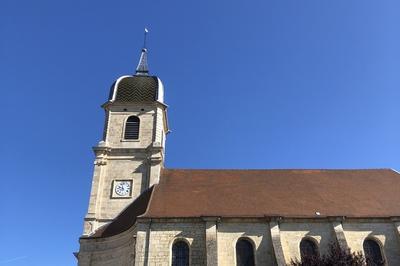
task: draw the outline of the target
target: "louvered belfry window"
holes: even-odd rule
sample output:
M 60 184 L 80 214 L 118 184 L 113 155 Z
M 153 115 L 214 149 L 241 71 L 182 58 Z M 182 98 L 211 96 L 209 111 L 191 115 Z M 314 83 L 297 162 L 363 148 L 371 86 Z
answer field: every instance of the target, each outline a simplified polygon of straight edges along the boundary
M 318 257 L 319 255 L 318 247 L 317 246 L 314 241 L 307 239 L 303 239 L 300 243 L 300 249 L 301 257 L 303 262 L 305 261 L 312 260 L 313 257 Z
M 140 123 L 140 119 L 136 116 L 130 116 L 127 120 L 126 122 L 124 135 L 124 139 L 128 139 L 133 140 L 139 139 L 139 133 Z
M 255 265 L 254 258 L 253 245 L 248 241 L 244 239 L 240 239 L 236 244 L 236 261 L 237 261 L 236 265 L 239 266 L 253 266 Z
M 369 266 L 381 266 L 385 265 L 383 256 L 381 252 L 381 248 L 377 242 L 371 239 L 364 240 L 363 247 L 366 259 L 366 264 Z
M 174 243 L 172 249 L 172 266 L 189 266 L 189 247 L 187 243 L 183 241 L 178 241 Z

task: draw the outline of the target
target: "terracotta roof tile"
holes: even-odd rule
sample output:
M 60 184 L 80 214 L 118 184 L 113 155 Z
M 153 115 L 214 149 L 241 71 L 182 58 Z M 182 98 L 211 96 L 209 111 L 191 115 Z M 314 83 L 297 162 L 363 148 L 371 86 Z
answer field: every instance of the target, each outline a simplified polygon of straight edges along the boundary
M 195 217 L 206 216 L 239 217 L 283 216 L 298 217 L 316 217 L 316 211 L 324 216 L 375 217 L 400 216 L 400 174 L 390 169 L 352 170 L 187 170 L 165 169 L 155 190 L 147 212 L 143 217 Z
M 115 235 L 129 229 L 136 221 L 137 217 L 152 218 L 182 218 L 212 216 L 227 217 L 258 217 L 271 216 L 317 218 L 316 211 L 322 216 L 342 216 L 363 218 L 370 217 L 387 217 L 400 216 L 400 174 L 390 169 L 352 170 L 196 170 L 164 169 L 160 179 L 160 183 L 145 192 L 122 212 L 113 222 L 99 229 L 92 237 L 105 237 Z

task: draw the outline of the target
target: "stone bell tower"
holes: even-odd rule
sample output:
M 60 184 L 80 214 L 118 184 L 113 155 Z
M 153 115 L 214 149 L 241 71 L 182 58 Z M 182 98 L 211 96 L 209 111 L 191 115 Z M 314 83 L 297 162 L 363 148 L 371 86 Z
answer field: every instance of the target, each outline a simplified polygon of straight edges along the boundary
M 159 181 L 160 172 L 164 162 L 164 151 L 166 136 L 168 132 L 167 113 L 167 107 L 164 103 L 164 89 L 161 80 L 155 76 L 150 76 L 147 63 L 147 49 L 143 47 L 135 75 L 123 76 L 117 79 L 111 87 L 108 101 L 102 105 L 105 111 L 105 122 L 103 138 L 93 149 L 95 154 L 94 169 L 88 212 L 84 220 L 84 235 L 90 235 L 98 228 L 114 219 L 124 208 L 148 188 Z

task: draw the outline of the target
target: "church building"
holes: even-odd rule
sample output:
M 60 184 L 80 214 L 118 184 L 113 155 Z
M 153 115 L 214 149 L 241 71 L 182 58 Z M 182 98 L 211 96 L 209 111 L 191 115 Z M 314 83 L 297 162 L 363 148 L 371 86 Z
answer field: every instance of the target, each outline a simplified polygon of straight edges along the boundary
M 101 106 L 106 111 L 103 138 L 93 149 L 95 154 L 94 169 L 88 211 L 85 217 L 83 235 L 79 238 L 80 248 L 76 255 L 79 266 L 218 266 L 242 266 L 287 265 L 293 259 L 301 260 L 304 254 L 324 255 L 330 244 L 337 243 L 340 247 L 364 253 L 370 265 L 400 265 L 400 173 L 392 169 L 322 170 L 289 169 L 271 170 L 224 170 L 170 169 L 165 167 L 165 145 L 169 130 L 163 84 L 157 76 L 150 75 L 147 62 L 148 50 L 143 48 L 135 74 L 119 77 L 111 87 L 108 101 Z

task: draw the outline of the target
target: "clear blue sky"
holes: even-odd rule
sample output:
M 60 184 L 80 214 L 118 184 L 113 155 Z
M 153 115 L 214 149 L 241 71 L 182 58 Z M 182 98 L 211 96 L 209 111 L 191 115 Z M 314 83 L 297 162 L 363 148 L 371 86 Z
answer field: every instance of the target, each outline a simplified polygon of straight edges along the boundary
M 0 70 L 3 118 L 1 134 L 1 177 L 0 265 L 62 266 L 76 264 L 72 252 L 78 250 L 78 240 L 88 203 L 94 157 L 90 148 L 101 139 L 104 115 L 100 106 L 107 98 L 109 86 L 120 75 L 133 73 L 139 56 L 145 25 L 150 31 L 148 43 L 150 71 L 163 79 L 166 90 L 166 102 L 170 105 L 169 118 L 172 131 L 167 140 L 167 167 L 180 168 L 394 168 L 400 171 L 400 15 L 400 2 L 396 0 L 344 0 L 170 1 L 3 0 L 0 5 Z

